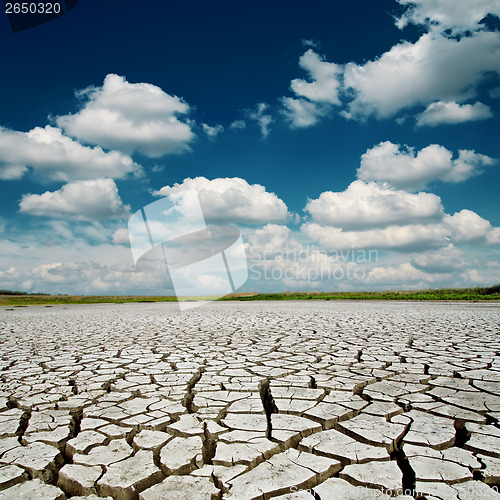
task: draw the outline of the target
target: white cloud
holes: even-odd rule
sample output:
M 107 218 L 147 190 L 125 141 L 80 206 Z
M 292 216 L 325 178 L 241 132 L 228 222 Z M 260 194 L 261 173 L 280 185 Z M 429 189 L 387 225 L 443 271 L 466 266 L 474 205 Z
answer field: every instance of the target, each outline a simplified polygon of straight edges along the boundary
M 301 43 L 304 47 L 308 47 L 317 48 L 320 46 L 320 43 L 312 39 L 303 39 L 302 41 L 301 39 Z
M 454 282 L 454 275 L 449 273 L 429 273 L 416 268 L 411 263 L 405 262 L 398 265 L 380 266 L 371 269 L 365 281 L 365 285 L 372 286 L 374 290 L 387 289 L 418 290 L 432 288 L 439 286 L 456 286 L 456 282 Z
M 250 185 L 246 180 L 239 178 L 218 178 L 211 180 L 204 177 L 197 177 L 192 179 L 187 177 L 181 184 L 174 184 L 174 186 L 165 186 L 153 194 L 158 195 L 168 195 L 179 192 L 185 189 L 195 189 L 198 193 L 199 200 L 207 222 L 229 222 L 262 223 L 285 222 L 290 216 L 286 204 L 273 193 L 267 192 L 264 186 L 257 184 Z
M 490 222 L 480 216 L 471 210 L 464 209 L 452 215 L 447 215 L 444 222 L 450 229 L 454 241 L 457 242 L 483 243 L 495 245 L 500 243 L 500 228 L 493 227 Z
M 246 122 L 243 120 L 235 120 L 230 124 L 229 128 L 234 130 L 238 130 L 245 129 L 246 127 Z
M 482 173 L 484 167 L 495 165 L 496 160 L 483 154 L 476 153 L 472 150 L 459 150 L 459 155 L 457 159 L 453 160 L 451 168 L 442 180 L 452 182 L 460 182 L 467 179 L 472 176 Z
M 123 204 L 119 196 L 116 185 L 112 179 L 96 179 L 94 180 L 78 181 L 64 185 L 61 189 L 54 192 L 46 192 L 40 195 L 36 194 L 24 194 L 20 203 L 20 211 L 31 215 L 46 216 L 58 218 L 73 218 L 79 220 L 100 220 L 126 217 L 130 207 Z
M 395 187 L 415 190 L 424 188 L 428 183 L 434 180 L 440 180 L 454 183 L 463 181 L 482 172 L 483 167 L 493 165 L 496 161 L 485 155 L 479 154 L 469 150 L 460 150 L 458 158 L 452 160 L 452 153 L 442 146 L 435 144 L 425 147 L 416 154 L 414 149 L 407 146 L 402 146 L 385 141 L 366 151 L 361 158 L 361 164 L 357 171 L 358 178 L 365 181 L 375 181 L 386 182 Z
M 125 78 L 114 74 L 108 74 L 102 87 L 92 87 L 78 93 L 86 101 L 84 106 L 78 113 L 57 117 L 57 124 L 68 134 L 88 143 L 95 144 L 108 148 L 121 150 L 130 154 L 137 151 L 151 157 L 158 157 L 168 154 L 181 153 L 189 150 L 189 143 L 195 138 L 189 124 L 179 118 L 189 113 L 189 105 L 178 97 L 169 95 L 155 85 L 144 83 L 128 83 Z
M 461 102 L 476 96 L 476 87 L 482 80 L 486 72 L 500 73 L 498 62 L 500 55 L 500 33 L 480 31 L 458 40 L 446 37 L 433 32 L 422 35 L 415 43 L 404 41 L 394 46 L 377 59 L 360 65 L 351 62 L 346 65 L 344 75 L 345 88 L 355 93 L 355 98 L 349 103 L 348 110 L 342 114 L 348 118 L 365 119 L 371 115 L 381 118 L 387 118 L 406 108 L 418 105 L 427 105 L 436 101 L 452 101 Z
M 351 248 L 356 249 L 372 249 L 376 250 L 387 249 L 406 252 L 421 251 L 433 248 L 438 248 L 448 243 L 447 237 L 449 230 L 442 224 L 431 224 L 425 225 L 419 224 L 390 226 L 380 229 L 372 229 L 357 231 L 344 231 L 338 227 L 325 226 L 315 223 L 306 223 L 301 226 L 301 231 L 310 238 L 320 244 L 321 248 L 328 251 Z
M 493 116 L 491 109 L 486 105 L 480 102 L 472 104 L 467 104 L 461 105 L 455 102 L 448 102 L 439 101 L 429 104 L 424 111 L 417 116 L 417 126 L 434 126 L 442 124 L 457 124 L 472 121 L 487 119 Z
M 366 184 L 362 181 L 355 181 L 343 192 L 323 192 L 318 199 L 309 201 L 305 209 L 312 215 L 312 222 L 307 222 L 301 226 L 301 232 L 324 249 L 329 250 L 350 248 L 359 249 L 385 249 L 400 252 L 421 252 L 446 246 L 450 248 L 441 258 L 434 254 L 434 263 L 444 267 L 443 259 L 458 258 L 456 249 L 450 244 L 500 245 L 500 230 L 474 212 L 465 209 L 452 215 L 444 214 L 440 198 L 434 194 L 422 192 L 414 194 L 380 185 L 374 182 Z M 426 256 L 412 261 L 416 266 L 423 268 L 433 266 Z
M 112 238 L 112 242 L 115 244 L 125 244 L 129 245 L 130 241 L 129 240 L 129 234 L 128 229 L 124 228 L 118 228 L 113 234 Z
M 108 265 L 121 261 L 133 263 L 130 248 L 115 245 L 110 243 L 113 234 L 119 227 L 123 227 L 123 221 L 86 221 L 70 219 L 41 219 L 30 221 L 31 225 L 26 224 L 22 227 L 18 227 L 14 224 L 9 226 L 9 239 L 0 240 L 0 253 L 2 257 L 1 267 L 8 265 L 18 266 L 23 263 L 22 268 L 32 268 L 42 262 L 47 263 L 57 261 L 78 261 L 91 260 Z
M 266 260 L 278 256 L 282 256 L 286 252 L 298 252 L 303 249 L 302 245 L 292 238 L 292 231 L 287 226 L 275 224 L 267 224 L 261 228 L 254 230 L 248 237 L 248 243 L 246 244 L 247 254 L 250 259 Z
M 486 235 L 486 243 L 490 245 L 500 245 L 500 227 L 492 227 L 488 232 Z
M 140 271 L 134 265 L 129 245 L 110 244 L 110 227 L 112 232 L 116 225 L 108 223 L 107 227 L 95 222 L 65 221 L 40 221 L 38 230 L 28 232 L 24 230 L 15 235 L 11 234 L 9 238 L 0 240 L 0 253 L 2 257 L 0 264 L 0 288 L 4 288 L 51 293 L 92 294 L 173 294 L 172 286 L 163 264 L 151 260 L 150 264 Z M 82 229 L 94 228 L 102 231 L 100 241 L 89 241 L 88 235 L 80 234 Z
M 313 102 L 325 103 L 336 105 L 340 105 L 340 101 L 338 95 L 340 84 L 338 77 L 341 73 L 341 67 L 334 63 L 327 62 L 310 48 L 299 58 L 299 66 L 308 73 L 311 81 L 307 81 L 302 79 L 295 79 L 291 81 L 290 88 L 297 96 L 305 98 Z
M 13 180 L 20 179 L 28 170 L 27 166 L 22 165 L 4 164 L 0 164 L 0 180 Z M 2 133 L 0 130 L 0 134 Z
M 367 267 L 378 259 L 378 252 L 354 252 L 350 249 L 343 251 L 336 248 L 334 252 L 327 252 L 305 241 L 304 234 L 291 230 L 287 226 L 272 224 L 268 224 L 263 227 L 252 231 L 247 236 L 246 253 L 248 258 L 250 277 L 254 285 L 265 290 L 277 285 L 286 287 L 293 290 L 303 289 L 308 290 L 324 287 L 334 288 L 344 285 L 350 281 L 364 279 L 367 273 Z
M 417 255 L 412 258 L 412 265 L 417 268 L 430 273 L 444 273 L 451 272 L 458 269 L 463 269 L 467 264 L 467 260 L 463 252 L 452 244 L 449 245 L 438 250 L 426 252 Z
M 50 285 L 55 284 L 66 284 L 69 282 L 84 282 L 90 279 L 91 280 L 98 276 L 101 266 L 93 262 L 54 262 L 49 264 L 43 264 L 37 267 L 32 270 L 32 277 Z
M 323 192 L 318 199 L 310 200 L 304 209 L 311 214 L 314 222 L 337 227 L 350 228 L 382 227 L 392 225 L 406 225 L 410 223 L 419 223 L 440 220 L 443 216 L 443 208 L 439 197 L 433 194 L 422 192 L 415 194 L 382 186 L 374 182 L 367 183 L 358 180 L 351 183 L 345 192 Z
M 69 246 L 73 245 L 76 253 L 76 247 L 84 241 L 92 245 L 107 243 L 112 237 L 112 233 L 118 227 L 123 225 L 123 219 L 93 220 L 61 215 L 59 218 L 50 218 L 39 220 L 31 220 L 31 231 L 26 231 L 27 227 L 23 228 L 23 232 L 26 236 L 25 241 L 28 241 L 27 245 L 39 244 L 45 247 L 49 247 L 65 245 Z M 53 252 L 48 257 L 54 258 Z M 64 260 L 68 260 L 68 256 L 65 256 Z
M 209 138 L 214 139 L 224 131 L 224 127 L 220 124 L 213 126 L 208 125 L 204 123 L 203 122 L 202 127 L 204 132 Z
M 474 286 L 488 286 L 497 285 L 500 281 L 500 273 L 497 269 L 493 270 L 489 269 L 480 270 L 472 268 L 473 269 L 466 269 L 463 273 L 459 274 L 463 281 L 463 285 Z
M 257 229 L 246 227 L 243 231 L 249 263 L 250 281 L 245 288 L 249 291 L 318 290 L 347 290 L 401 288 L 407 289 L 449 286 L 482 285 L 498 283 L 500 265 L 495 247 L 468 245 L 453 247 L 446 238 L 452 232 L 448 225 L 440 223 L 431 225 L 391 226 L 381 230 L 340 232 L 339 228 L 319 227 L 329 247 L 312 244 L 305 231 L 297 232 L 284 225 L 269 224 Z M 122 223 L 104 223 L 41 219 L 36 233 L 21 228 L 0 241 L 0 288 L 56 293 L 121 294 L 173 294 L 173 289 L 164 266 L 161 251 L 145 257 L 139 270 L 134 267 L 130 250 L 125 240 L 127 235 Z M 85 228 L 97 232 L 91 242 L 83 232 Z M 403 252 L 421 251 L 442 246 L 440 250 L 420 254 Z M 329 242 L 326 232 L 334 233 Z M 111 235 L 116 240 L 111 245 Z
M 157 265 L 148 270 L 139 270 L 135 266 L 125 263 L 120 263 L 109 266 L 101 266 L 101 271 L 87 286 L 97 294 L 105 292 L 107 293 L 119 291 L 120 294 L 140 295 L 145 294 L 174 295 L 174 291 L 169 277 L 167 273 L 163 271 L 164 268 Z
M 92 261 L 67 261 L 57 262 L 54 261 L 42 264 L 30 270 L 29 274 L 23 273 L 25 288 L 49 293 L 100 294 L 104 293 L 121 294 L 137 294 L 150 293 L 173 294 L 167 275 L 158 271 L 150 272 L 137 270 L 133 265 L 120 263 L 108 265 Z M 0 284 L 3 280 L 0 274 Z
M 253 120 L 256 121 L 260 128 L 261 133 L 264 138 L 268 136 L 270 132 L 270 126 L 273 121 L 272 117 L 269 113 L 270 106 L 267 104 L 262 102 L 257 105 L 256 109 L 252 111 L 248 111 L 248 117 Z
M 416 42 L 402 41 L 375 59 L 362 64 L 352 62 L 342 65 L 326 61 L 311 48 L 300 57 L 299 66 L 308 73 L 308 79 L 292 79 L 290 86 L 294 96 L 281 98 L 282 112 L 293 128 L 310 127 L 332 112 L 334 106 L 341 106 L 343 100 L 346 106 L 340 113 L 344 118 L 365 121 L 370 115 L 380 119 L 392 117 L 403 110 L 418 106 L 427 106 L 426 110 L 418 116 L 418 125 L 436 125 L 440 123 L 456 123 L 489 118 L 492 114 L 490 108 L 482 103 L 462 104 L 477 95 L 477 88 L 489 73 L 500 73 L 500 32 L 490 31 L 480 22 L 487 14 L 500 15 L 500 9 L 497 0 L 472 0 L 465 2 L 454 0 L 397 0 L 408 9 L 396 22 L 401 29 L 409 22 L 425 25 L 429 32 L 422 35 Z
M 453 34 L 462 33 L 468 31 L 474 31 L 481 28 L 480 21 L 489 13 L 500 17 L 500 6 L 497 0 L 468 0 L 464 2 L 453 0 L 398 0 L 399 3 L 409 7 L 406 11 L 397 21 L 398 27 L 402 28 L 409 23 L 424 25 L 430 28 L 442 30 L 450 29 Z
M 340 77 L 343 69 L 338 64 L 327 62 L 310 48 L 299 58 L 299 66 L 308 73 L 310 81 L 302 79 L 292 79 L 290 86 L 296 97 L 283 97 L 281 101 L 283 106 L 282 112 L 293 128 L 302 128 L 311 126 L 317 123 L 321 117 L 328 115 L 334 105 L 340 105 L 339 92 L 341 88 Z
M 325 116 L 328 112 L 327 108 L 319 106 L 315 103 L 304 99 L 297 99 L 288 97 L 284 97 L 282 100 L 283 107 L 282 112 L 293 128 L 305 128 L 316 124 L 321 117 Z
M 62 134 L 61 130 L 50 126 L 43 128 L 37 127 L 26 133 L 0 128 L 0 178 L 7 179 L 16 179 L 22 177 L 29 167 L 33 168 L 38 175 L 55 180 L 67 182 L 73 180 L 103 177 L 123 178 L 131 172 L 140 173 L 141 169 L 139 165 L 133 162 L 131 158 L 116 151 L 105 152 L 99 147 L 86 147 Z
M 403 263 L 398 266 L 376 267 L 370 271 L 367 280 L 368 282 L 381 283 L 385 285 L 398 284 L 403 284 L 407 285 L 409 283 L 423 280 L 430 277 L 420 270 L 415 268 L 409 263 Z
M 22 279 L 21 273 L 14 267 L 12 266 L 3 271 L 0 270 L 0 287 L 3 289 L 18 289 L 20 283 Z

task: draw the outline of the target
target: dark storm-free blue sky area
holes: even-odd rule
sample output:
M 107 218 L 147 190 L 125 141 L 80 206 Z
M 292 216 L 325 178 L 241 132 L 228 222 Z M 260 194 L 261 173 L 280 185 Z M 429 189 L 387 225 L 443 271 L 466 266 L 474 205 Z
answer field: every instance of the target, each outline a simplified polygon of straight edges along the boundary
M 310 79 L 298 60 L 310 48 L 326 61 L 342 66 L 352 62 L 360 66 L 376 60 L 404 40 L 414 45 L 430 27 L 409 23 L 402 30 L 394 23 L 407 9 L 394 0 L 309 1 L 305 2 L 273 0 L 261 1 L 81 0 L 76 7 L 53 21 L 12 34 L 6 14 L 1 15 L 0 72 L 0 127 L 22 133 L 49 124 L 56 126 L 56 117 L 79 112 L 86 101 L 75 97 L 75 91 L 102 86 L 107 74 L 121 75 L 130 83 L 148 83 L 182 99 L 190 105 L 189 117 L 195 137 L 188 152 L 152 158 L 137 152 L 131 156 L 144 169 L 144 177 L 115 179 L 121 199 L 134 211 L 156 199 L 150 192 L 200 175 L 209 179 L 240 177 L 251 185 L 259 184 L 285 202 L 290 212 L 305 216 L 305 204 L 325 191 L 344 192 L 355 179 L 362 154 L 384 141 L 412 147 L 417 152 L 433 143 L 445 147 L 457 158 L 459 150 L 471 150 L 494 159 L 500 158 L 499 134 L 498 73 L 489 68 L 475 86 L 468 103 L 480 102 L 491 109 L 490 118 L 459 123 L 417 127 L 414 119 L 430 102 L 407 108 L 387 118 L 346 119 L 335 106 L 312 126 L 295 128 L 284 118 L 282 97 L 296 97 L 289 87 L 294 78 Z M 469 209 L 495 226 L 500 226 L 499 188 L 500 178 L 498 165 L 492 165 L 463 182 L 429 181 L 424 190 L 439 196 L 447 215 Z M 18 212 L 22 196 L 59 190 L 62 183 L 31 171 L 19 178 L 0 182 L 0 214 L 7 228 L 27 228 L 30 232 L 51 219 Z M 257 122 L 248 116 L 263 102 L 272 120 L 268 136 L 263 135 Z M 202 132 L 202 123 L 223 126 L 224 132 L 212 139 Z M 353 89 L 339 90 L 342 102 L 354 99 Z M 488 20 L 489 30 L 496 31 L 499 20 L 493 13 Z M 229 128 L 238 119 L 246 122 L 245 129 Z
M 0 96 L 0 121 L 3 126 L 22 131 L 47 124 L 47 116 L 76 112 L 78 104 L 74 96 L 74 90 L 100 85 L 108 72 L 124 76 L 128 81 L 153 83 L 168 93 L 182 97 L 195 108 L 194 115 L 201 120 L 226 125 L 242 116 L 242 111 L 260 102 L 276 103 L 277 98 L 286 94 L 290 79 L 305 76 L 296 63 L 304 50 L 302 40 L 311 40 L 318 44 L 318 53 L 339 64 L 372 60 L 403 38 L 413 42 L 422 31 L 408 26 L 403 32 L 394 25 L 393 17 L 402 11 L 402 7 L 389 0 L 287 2 L 279 1 L 143 1 L 82 0 L 74 9 L 58 19 L 25 31 L 11 34 L 6 17 L 2 16 L 2 84 Z M 262 142 L 256 127 L 237 137 L 236 133 L 228 134 L 218 145 L 200 138 L 192 154 L 164 159 L 167 171 L 151 179 L 153 184 L 180 182 L 186 176 L 242 176 L 250 182 L 263 184 L 286 200 L 292 210 L 301 210 L 308 195 L 313 198 L 326 189 L 341 190 L 349 184 L 364 150 L 384 140 L 405 143 L 419 148 L 436 141 L 436 130 L 415 131 L 412 127 L 401 127 L 393 122 L 357 124 L 337 116 L 310 130 L 289 130 L 284 123 L 274 123 L 275 135 Z M 444 133 L 439 131 L 439 142 L 452 150 L 475 147 L 485 154 L 498 156 L 498 146 L 491 141 L 491 124 L 485 122 L 483 128 L 476 123 L 469 127 L 451 127 Z M 485 194 L 469 192 L 470 208 L 481 212 Z M 303 172 L 313 169 L 314 175 L 304 177 Z M 478 132 L 479 127 L 490 133 Z M 452 195 L 448 201 L 454 207 Z
M 64 16 L 34 29 L 10 35 L 5 15 L 2 20 L 3 42 L 2 58 L 6 67 L 16 72 L 3 83 L 2 114 L 17 108 L 10 98 L 25 91 L 26 112 L 33 113 L 33 119 L 44 119 L 47 113 L 65 112 L 72 103 L 72 89 L 100 83 L 108 72 L 126 75 L 129 81 L 149 81 L 202 107 L 200 112 L 217 113 L 221 120 L 231 120 L 236 109 L 248 106 L 249 99 L 270 101 L 283 92 L 283 85 L 297 74 L 297 59 L 301 52 L 301 39 L 311 39 L 320 42 L 322 50 L 339 63 L 369 59 L 388 49 L 402 34 L 394 25 L 390 14 L 399 10 L 393 1 L 304 2 L 189 1 L 103 1 L 81 0 L 75 9 Z M 25 118 L 29 127 L 30 114 Z M 55 95 L 58 100 L 49 105 Z

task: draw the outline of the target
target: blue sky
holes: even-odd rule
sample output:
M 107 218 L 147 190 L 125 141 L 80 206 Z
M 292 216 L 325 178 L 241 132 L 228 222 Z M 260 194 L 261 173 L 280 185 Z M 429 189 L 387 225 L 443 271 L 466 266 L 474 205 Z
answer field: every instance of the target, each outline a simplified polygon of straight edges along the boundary
M 173 293 L 168 276 L 134 267 L 128 240 L 127 221 L 132 213 L 163 196 L 189 187 L 197 189 L 207 222 L 221 222 L 239 226 L 249 255 L 250 277 L 242 291 L 407 289 L 490 285 L 500 282 L 500 133 L 500 8 L 495 0 L 442 0 L 260 1 L 82 0 L 61 18 L 12 34 L 6 14 L 1 14 L 0 72 L 0 288 L 57 293 Z

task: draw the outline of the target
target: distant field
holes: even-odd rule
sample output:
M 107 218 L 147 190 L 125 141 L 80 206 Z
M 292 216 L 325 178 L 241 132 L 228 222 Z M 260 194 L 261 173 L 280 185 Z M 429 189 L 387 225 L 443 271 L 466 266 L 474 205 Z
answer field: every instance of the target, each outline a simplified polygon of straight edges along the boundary
M 119 303 L 134 302 L 140 302 L 177 301 L 177 297 L 165 296 L 102 296 L 80 295 L 69 295 L 21 294 L 15 294 L 11 295 L 5 294 L 0 294 L 0 305 L 18 306 L 37 305 L 73 304 Z
M 365 292 L 320 292 L 316 293 L 296 292 L 291 292 L 268 294 L 257 294 L 250 296 L 237 298 L 237 300 L 350 300 L 389 300 L 430 301 L 500 301 L 500 286 L 486 288 L 440 289 L 433 289 L 413 291 L 387 291 Z M 235 298 L 230 297 L 226 297 L 220 300 L 235 300 Z
M 316 293 L 306 292 L 263 293 L 242 293 L 232 294 L 218 300 L 238 300 L 243 301 L 266 300 L 389 300 L 430 301 L 500 301 L 500 285 L 495 287 L 479 288 L 434 289 L 412 291 L 346 292 L 320 292 Z M 120 303 L 131 302 L 174 302 L 178 300 L 175 296 L 106 296 L 70 295 L 26 294 L 19 292 L 0 291 L 0 306 L 12 306 L 72 304 Z M 207 300 L 211 297 L 191 297 L 182 300 Z

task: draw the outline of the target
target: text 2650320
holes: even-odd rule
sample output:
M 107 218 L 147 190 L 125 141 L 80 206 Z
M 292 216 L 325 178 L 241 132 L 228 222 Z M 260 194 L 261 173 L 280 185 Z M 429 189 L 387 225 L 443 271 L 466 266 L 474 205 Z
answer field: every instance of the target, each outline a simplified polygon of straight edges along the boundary
M 5 2 L 5 10 L 6 14 L 59 14 L 62 10 L 61 4 L 58 2 Z

